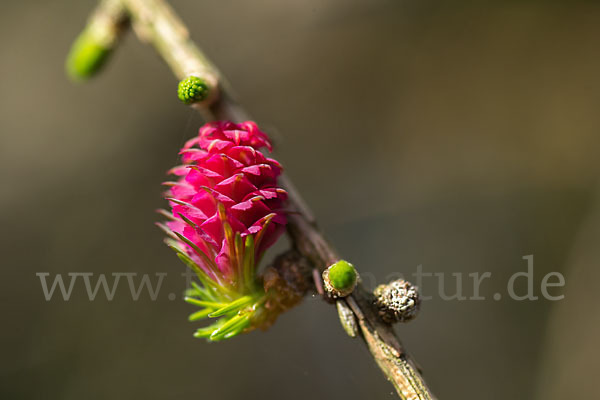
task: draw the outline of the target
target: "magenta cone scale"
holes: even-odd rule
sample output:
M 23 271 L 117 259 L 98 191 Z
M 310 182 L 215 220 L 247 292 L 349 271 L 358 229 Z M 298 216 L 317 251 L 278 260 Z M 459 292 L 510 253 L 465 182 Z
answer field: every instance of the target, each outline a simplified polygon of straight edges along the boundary
M 201 127 L 198 135 L 187 142 L 181 151 L 182 164 L 169 171 L 177 180 L 165 183 L 169 188 L 166 195 L 171 210 L 160 210 L 169 220 L 164 224 L 159 224 L 168 234 L 167 243 L 189 267 L 195 271 L 200 283 L 189 289 L 187 301 L 203 308 L 190 316 L 191 321 L 207 317 L 220 318 L 208 327 L 199 329 L 194 336 L 218 340 L 224 339 L 254 328 L 273 318 L 264 306 L 268 299 L 257 273 L 257 266 L 264 252 L 283 233 L 286 220 L 284 209 L 287 193 L 278 186 L 277 179 L 282 170 L 280 163 L 264 155 L 261 148 L 271 149 L 271 143 L 266 135 L 251 121 L 238 124 L 226 121 L 215 121 Z

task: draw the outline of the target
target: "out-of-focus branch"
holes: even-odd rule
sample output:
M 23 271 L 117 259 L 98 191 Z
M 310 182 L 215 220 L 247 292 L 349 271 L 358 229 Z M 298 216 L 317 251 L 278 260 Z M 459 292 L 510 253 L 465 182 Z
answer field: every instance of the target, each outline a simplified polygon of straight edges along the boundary
M 137 34 L 142 40 L 151 44 L 165 60 L 177 78 L 182 79 L 192 76 L 202 79 L 208 86 L 209 94 L 205 101 L 191 105 L 200 111 L 209 119 L 213 118 L 241 122 L 251 118 L 234 98 L 226 83 L 218 71 L 190 38 L 187 29 L 181 20 L 163 0 L 103 0 L 94 15 L 107 15 L 101 9 L 119 3 L 129 16 Z M 377 364 L 394 386 L 399 396 L 404 400 L 432 400 L 433 396 L 424 381 L 416 365 L 408 356 L 394 332 L 391 325 L 383 322 L 378 316 L 372 294 L 359 285 L 351 295 L 341 300 L 354 314 L 360 329 L 360 334 Z M 341 258 L 320 232 L 310 211 L 295 188 L 287 177 L 283 177 L 282 185 L 288 190 L 291 212 L 289 216 L 288 231 L 296 250 L 320 272 Z M 94 16 L 89 23 L 94 24 Z
M 73 80 L 83 80 L 92 76 L 98 72 L 106 62 L 111 54 L 117 46 L 128 25 L 128 14 L 121 0 L 102 0 L 100 4 L 93 13 L 89 19 L 88 23 L 75 42 L 66 60 L 66 68 L 69 75 Z

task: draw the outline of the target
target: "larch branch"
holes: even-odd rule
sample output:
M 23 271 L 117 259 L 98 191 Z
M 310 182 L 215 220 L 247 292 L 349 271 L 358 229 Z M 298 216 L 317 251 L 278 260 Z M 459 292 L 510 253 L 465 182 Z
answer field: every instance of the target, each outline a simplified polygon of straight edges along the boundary
M 234 98 L 228 85 L 215 67 L 190 38 L 187 28 L 181 20 L 163 0 L 103 0 L 90 20 L 90 24 L 94 24 L 94 15 L 105 17 L 111 13 L 102 12 L 102 7 L 110 7 L 113 11 L 116 3 L 120 3 L 130 18 L 136 33 L 140 39 L 151 44 L 166 62 L 179 80 L 193 75 L 207 82 L 211 94 L 203 101 L 192 105 L 208 119 L 220 119 L 238 122 L 250 119 L 246 111 Z M 360 334 L 377 364 L 394 386 L 400 398 L 404 400 L 430 400 L 434 399 L 414 361 L 409 357 L 398 339 L 391 325 L 384 322 L 378 317 L 372 295 L 359 284 L 353 293 L 342 301 L 354 313 L 360 329 Z M 281 183 L 288 190 L 290 206 L 292 211 L 289 216 L 288 231 L 296 250 L 320 272 L 341 258 L 320 232 L 310 210 L 288 178 L 284 176 Z

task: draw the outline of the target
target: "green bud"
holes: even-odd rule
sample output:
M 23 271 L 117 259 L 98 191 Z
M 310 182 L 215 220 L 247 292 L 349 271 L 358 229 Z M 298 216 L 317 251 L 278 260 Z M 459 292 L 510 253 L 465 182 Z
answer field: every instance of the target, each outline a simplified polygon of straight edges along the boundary
M 344 260 L 340 260 L 332 265 L 323 272 L 323 278 L 326 290 L 336 297 L 344 297 L 352 293 L 357 283 L 358 275 L 353 265 Z
M 74 80 L 84 80 L 89 78 L 98 72 L 105 62 L 112 50 L 99 43 L 96 37 L 85 31 L 81 33 L 72 46 L 67 58 L 66 67 L 68 75 Z
M 209 90 L 208 86 L 205 81 L 198 77 L 194 76 L 189 76 L 179 82 L 178 89 L 178 98 L 186 104 L 190 104 L 204 100 L 208 95 Z

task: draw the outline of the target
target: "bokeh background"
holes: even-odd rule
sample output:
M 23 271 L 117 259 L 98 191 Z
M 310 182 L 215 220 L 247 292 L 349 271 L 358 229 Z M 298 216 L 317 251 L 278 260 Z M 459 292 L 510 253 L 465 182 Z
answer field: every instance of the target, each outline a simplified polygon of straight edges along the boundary
M 432 1 L 378 0 L 286 1 L 172 0 L 196 40 L 229 79 L 244 105 L 277 142 L 277 155 L 312 208 L 330 239 L 346 258 L 381 281 L 397 271 L 409 276 L 420 264 L 427 272 L 492 272 L 493 278 L 481 285 L 486 301 L 427 301 L 418 320 L 397 328 L 403 341 L 422 366 L 429 384 L 441 400 L 598 398 L 600 316 L 596 291 L 599 274 L 600 202 L 598 198 L 600 72 L 600 5 L 587 1 Z M 196 133 L 202 119 L 176 99 L 176 81 L 154 50 L 129 34 L 102 75 L 84 85 L 71 84 L 63 73 L 64 56 L 96 2 L 27 0 L 0 2 L 0 263 L 1 334 L 0 399 L 147 399 L 184 398 L 239 399 L 387 399 L 395 396 L 362 344 L 345 336 L 331 307 L 312 297 L 286 315 L 269 331 L 249 334 L 217 345 L 193 339 L 194 325 L 185 320 L 192 308 L 181 301 L 168 301 L 167 293 L 181 293 L 183 267 L 162 241 L 154 210 L 164 205 L 160 186 L 183 141 Z M 152 273 L 169 272 L 156 302 L 144 295 L 135 303 L 122 282 L 112 303 L 101 297 L 89 302 L 82 285 L 77 285 L 70 300 L 45 301 L 36 272 Z M 566 276 L 563 301 L 493 301 L 492 293 L 505 293 L 508 277 L 526 267 L 523 255 L 534 254 L 536 295 L 543 275 L 558 270 Z M 425 280 L 423 291 L 435 295 L 437 282 Z

